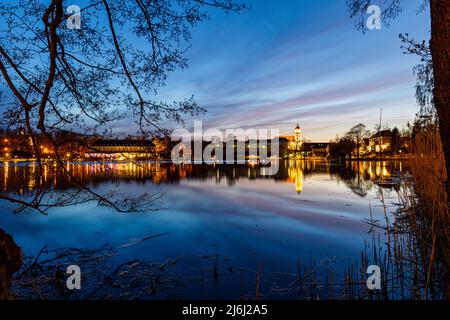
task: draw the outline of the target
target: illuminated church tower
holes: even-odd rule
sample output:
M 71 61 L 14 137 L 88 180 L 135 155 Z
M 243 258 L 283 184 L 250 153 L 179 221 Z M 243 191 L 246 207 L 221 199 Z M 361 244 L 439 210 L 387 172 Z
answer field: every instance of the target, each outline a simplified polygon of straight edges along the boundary
M 294 130 L 294 134 L 295 150 L 299 152 L 302 146 L 303 142 L 302 132 L 300 127 L 298 123 Z

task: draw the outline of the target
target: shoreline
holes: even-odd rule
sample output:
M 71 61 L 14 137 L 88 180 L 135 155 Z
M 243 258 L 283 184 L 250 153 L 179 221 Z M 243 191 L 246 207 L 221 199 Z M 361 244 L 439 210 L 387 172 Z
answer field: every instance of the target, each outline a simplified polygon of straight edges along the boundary
M 367 162 L 390 161 L 403 161 L 410 160 L 413 156 L 408 156 L 406 157 L 393 157 L 371 158 L 349 159 L 343 159 L 335 158 L 331 159 L 327 158 L 280 158 L 274 160 L 276 161 L 320 161 L 333 163 L 350 162 Z M 172 163 L 172 159 L 154 159 L 148 158 L 150 159 L 125 160 L 103 159 L 64 159 L 64 163 L 84 163 L 88 162 L 103 163 L 122 163 L 145 162 L 151 162 Z M 206 162 L 193 161 L 189 162 L 173 163 L 176 164 L 190 164 L 223 165 L 230 165 L 253 164 L 259 164 L 259 162 L 256 158 L 255 160 L 247 160 L 243 163 Z M 30 163 L 37 162 L 37 159 L 0 159 L 0 163 Z M 54 162 L 55 158 L 42 159 L 42 162 Z

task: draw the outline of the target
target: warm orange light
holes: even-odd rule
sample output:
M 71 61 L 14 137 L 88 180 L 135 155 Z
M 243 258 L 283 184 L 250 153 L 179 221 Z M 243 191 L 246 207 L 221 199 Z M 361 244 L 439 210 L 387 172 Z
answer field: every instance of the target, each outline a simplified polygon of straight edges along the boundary
M 8 139 L 4 139 L 4 142 L 7 143 L 8 143 Z

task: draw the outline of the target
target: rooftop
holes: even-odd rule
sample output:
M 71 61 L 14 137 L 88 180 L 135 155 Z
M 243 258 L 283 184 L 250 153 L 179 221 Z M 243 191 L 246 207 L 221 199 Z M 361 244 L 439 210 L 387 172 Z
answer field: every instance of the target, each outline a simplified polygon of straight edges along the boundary
M 101 139 L 96 141 L 92 144 L 92 147 L 114 146 L 118 146 L 122 147 L 129 146 L 138 146 L 142 147 L 149 146 L 147 147 L 152 146 L 152 145 L 151 141 L 145 140 L 133 140 L 129 139 L 123 140 L 116 139 L 106 140 Z

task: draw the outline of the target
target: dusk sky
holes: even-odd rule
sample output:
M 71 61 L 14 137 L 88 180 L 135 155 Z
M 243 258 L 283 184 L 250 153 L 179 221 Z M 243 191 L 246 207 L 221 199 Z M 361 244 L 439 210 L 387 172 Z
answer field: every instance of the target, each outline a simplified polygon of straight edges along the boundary
M 398 34 L 407 32 L 414 38 L 420 40 L 429 39 L 429 12 L 418 13 L 422 0 L 404 1 L 402 14 L 388 26 L 384 22 L 381 30 L 373 30 L 363 34 L 354 28 L 354 20 L 350 19 L 344 0 L 270 0 L 264 1 L 248 0 L 253 9 L 240 14 L 227 14 L 212 11 L 210 20 L 202 23 L 193 30 L 193 38 L 188 52 L 189 68 L 170 74 L 166 87 L 161 90 L 157 99 L 173 101 L 194 95 L 198 102 L 208 110 L 207 114 L 195 119 L 204 121 L 205 128 L 278 128 L 282 134 L 290 134 L 298 121 L 307 140 L 328 141 L 361 121 L 371 130 L 379 120 L 379 112 L 382 107 L 384 124 L 402 127 L 409 121 L 413 120 L 418 108 L 415 99 L 415 82 L 412 69 L 419 61 L 417 57 L 403 54 Z M 186 119 L 186 127 L 192 126 L 194 119 Z
M 383 124 L 401 127 L 413 120 L 418 108 L 415 99 L 415 83 L 413 68 L 419 61 L 418 56 L 404 55 L 399 33 L 408 33 L 417 40 L 429 39 L 429 11 L 418 13 L 423 0 L 402 1 L 403 12 L 389 26 L 382 22 L 382 29 L 370 31 L 364 34 L 356 29 L 343 0 L 241 0 L 252 8 L 239 14 L 231 13 L 227 14 L 220 10 L 209 9 L 211 19 L 199 23 L 192 31 L 192 36 L 187 53 L 189 68 L 168 73 L 167 85 L 160 89 L 154 100 L 171 102 L 185 99 L 193 95 L 198 103 L 207 109 L 207 114 L 193 118 L 185 118 L 186 128 L 192 129 L 194 120 L 203 120 L 203 128 L 232 129 L 263 128 L 279 130 L 282 135 L 290 135 L 298 122 L 301 126 L 306 140 L 326 142 L 344 133 L 355 124 L 362 122 L 371 130 L 379 121 L 380 108 L 383 108 Z M 137 130 L 128 119 L 118 124 L 116 132 L 127 133 Z M 72 1 L 83 8 L 87 1 Z M 164 123 L 169 127 L 176 129 L 179 124 Z M 374 0 L 372 4 L 380 4 L 381 0 Z M 6 91 L 5 97 L 12 94 Z

